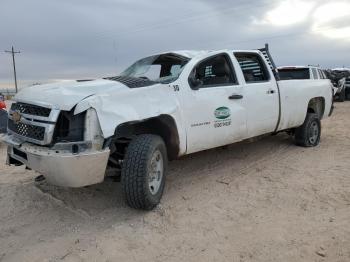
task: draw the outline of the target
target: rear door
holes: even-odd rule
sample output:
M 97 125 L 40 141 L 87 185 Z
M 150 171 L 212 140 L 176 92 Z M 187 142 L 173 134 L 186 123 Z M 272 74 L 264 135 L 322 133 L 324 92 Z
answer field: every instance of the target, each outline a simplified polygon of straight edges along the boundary
M 244 103 L 247 115 L 247 137 L 253 137 L 272 132 L 275 130 L 278 121 L 279 113 L 279 99 L 278 88 L 275 80 L 265 61 L 258 53 L 240 52 L 236 52 L 235 56 L 241 68 L 245 82 L 243 89 Z

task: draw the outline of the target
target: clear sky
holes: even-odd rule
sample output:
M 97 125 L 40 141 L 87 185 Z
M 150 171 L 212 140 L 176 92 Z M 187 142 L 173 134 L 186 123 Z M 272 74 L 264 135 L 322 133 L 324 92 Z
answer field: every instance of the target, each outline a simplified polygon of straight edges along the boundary
M 13 86 L 11 57 L 2 50 L 9 50 L 13 44 L 22 53 L 16 56 L 19 84 L 23 86 L 38 82 L 44 82 L 65 79 L 95 78 L 117 74 L 137 59 L 154 53 L 172 50 L 193 49 L 252 49 L 261 47 L 268 42 L 277 65 L 293 65 L 318 64 L 326 69 L 345 66 L 350 67 L 350 0 L 233 0 L 229 1 L 193 0 L 155 0 L 151 1 L 133 0 L 1 0 L 0 17 L 0 87 Z

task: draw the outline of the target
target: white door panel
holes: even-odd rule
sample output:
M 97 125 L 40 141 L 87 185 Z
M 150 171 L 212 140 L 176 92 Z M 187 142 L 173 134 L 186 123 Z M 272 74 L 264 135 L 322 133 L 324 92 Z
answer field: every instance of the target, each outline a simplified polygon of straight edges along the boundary
M 241 86 L 227 86 L 223 87 L 218 87 L 204 88 L 197 90 L 192 90 L 187 94 L 186 101 L 183 105 L 185 106 L 184 111 L 186 116 L 187 126 L 187 153 L 191 153 L 232 143 L 243 139 L 246 133 L 246 115 L 244 105 L 244 99 L 229 99 L 230 96 L 235 95 L 239 95 L 242 91 Z
M 252 137 L 257 136 L 268 133 L 273 132 L 276 126 L 278 120 L 279 114 L 279 101 L 277 85 L 271 82 L 263 82 L 259 83 L 252 83 L 244 85 L 244 99 L 245 105 L 247 112 L 247 121 L 248 137 Z
M 242 52 L 238 52 L 234 54 L 238 61 L 245 82 L 244 89 L 244 101 L 247 114 L 247 131 L 248 129 L 247 137 L 253 137 L 272 132 L 275 130 L 279 116 L 279 99 L 278 88 L 273 76 L 271 69 L 267 65 L 265 60 L 263 60 L 262 56 L 256 53 Z

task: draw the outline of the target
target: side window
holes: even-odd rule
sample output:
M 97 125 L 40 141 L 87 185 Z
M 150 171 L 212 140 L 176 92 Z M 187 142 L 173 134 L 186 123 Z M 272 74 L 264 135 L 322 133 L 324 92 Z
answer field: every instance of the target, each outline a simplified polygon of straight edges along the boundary
M 190 84 L 192 88 L 196 85 L 195 88 L 200 88 L 220 86 L 231 85 L 237 84 L 236 78 L 231 66 L 230 58 L 225 54 L 221 54 L 216 56 L 206 59 L 198 64 L 194 69 L 191 74 L 190 78 L 194 79 L 195 83 L 190 79 Z
M 246 83 L 252 83 L 257 82 L 268 81 L 270 78 L 266 65 L 260 56 L 260 55 L 253 53 L 235 53 L 235 55 L 242 70 Z
M 314 74 L 314 79 L 319 79 L 316 68 L 312 68 L 313 76 Z

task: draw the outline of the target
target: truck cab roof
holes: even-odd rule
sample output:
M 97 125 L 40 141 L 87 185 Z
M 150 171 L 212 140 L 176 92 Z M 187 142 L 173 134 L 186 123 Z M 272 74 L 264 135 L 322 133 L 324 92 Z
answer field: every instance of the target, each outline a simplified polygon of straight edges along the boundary
M 203 56 L 207 55 L 211 53 L 215 54 L 225 52 L 233 52 L 231 53 L 240 52 L 258 53 L 261 51 L 257 50 L 240 50 L 224 49 L 221 49 L 217 50 L 184 50 L 168 51 L 160 54 L 174 53 L 185 57 L 192 58 L 199 58 Z M 156 55 L 161 55 L 159 54 L 153 54 Z
M 309 66 L 300 65 L 296 66 L 281 66 L 277 68 L 278 70 L 289 69 L 302 69 L 311 68 L 322 69 L 318 66 Z

